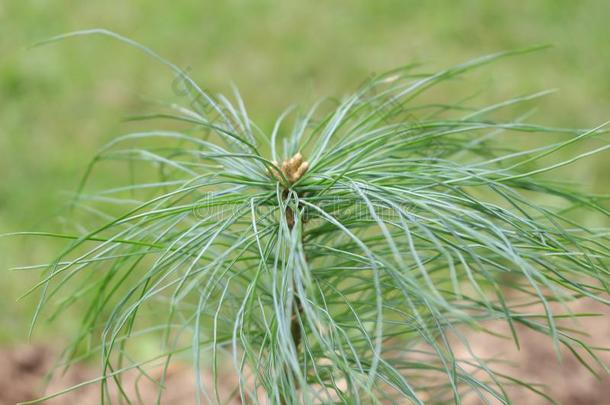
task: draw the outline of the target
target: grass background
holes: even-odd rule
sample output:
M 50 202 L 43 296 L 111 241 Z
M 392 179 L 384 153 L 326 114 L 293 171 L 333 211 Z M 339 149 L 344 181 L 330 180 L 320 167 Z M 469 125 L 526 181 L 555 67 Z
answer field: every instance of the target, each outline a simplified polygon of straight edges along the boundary
M 358 0 L 354 1 L 213 1 L 187 0 L 168 2 L 142 0 L 93 2 L 25 0 L 0 0 L 0 232 L 57 229 L 59 213 L 70 191 L 74 190 L 85 164 L 105 141 L 137 127 L 121 118 L 150 110 L 150 101 L 176 99 L 172 74 L 134 50 L 104 38 L 82 38 L 40 48 L 27 49 L 35 42 L 63 32 L 94 27 L 106 28 L 136 39 L 187 70 L 204 87 L 215 92 L 229 92 L 231 81 L 239 87 L 252 118 L 268 130 L 276 116 L 291 103 L 306 105 L 322 96 L 346 94 L 370 75 L 407 63 L 421 62 L 426 72 L 488 53 L 538 44 L 550 44 L 555 47 L 537 54 L 510 59 L 486 69 L 447 97 L 453 100 L 487 88 L 484 98 L 492 101 L 554 87 L 561 91 L 541 102 L 534 120 L 551 125 L 592 127 L 610 119 L 610 6 L 607 0 L 585 0 L 489 1 L 485 0 L 439 1 Z M 25 340 L 34 300 L 15 301 L 36 280 L 36 275 L 6 270 L 11 266 L 48 261 L 60 246 L 53 240 L 4 238 L 0 240 L 0 343 L 13 343 Z M 580 164 L 570 175 L 595 190 L 607 193 L 610 189 L 608 153 Z M 40 328 L 33 340 L 59 339 L 71 329 L 69 316 L 58 323 Z M 113 182 L 111 176 L 97 176 L 91 181 L 100 185 Z

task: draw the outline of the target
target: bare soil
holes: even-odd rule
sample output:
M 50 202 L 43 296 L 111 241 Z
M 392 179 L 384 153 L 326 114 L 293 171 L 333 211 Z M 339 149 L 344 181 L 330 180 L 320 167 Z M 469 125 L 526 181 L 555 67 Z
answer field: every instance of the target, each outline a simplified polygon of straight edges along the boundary
M 517 328 L 521 343 L 521 349 L 517 350 L 513 342 L 481 334 L 473 334 L 468 341 L 477 356 L 506 360 L 514 365 L 500 365 L 500 370 L 519 379 L 542 384 L 544 391 L 564 405 L 610 405 L 610 378 L 602 372 L 599 380 L 587 370 L 567 351 L 562 351 L 563 357 L 560 364 L 548 338 L 526 328 Z M 78 365 L 71 368 L 64 374 L 56 376 L 49 382 L 44 381 L 45 374 L 53 365 L 55 351 L 43 346 L 24 346 L 0 349 L 0 405 L 11 405 L 36 398 L 48 393 L 58 392 L 65 388 L 96 377 L 96 369 L 90 366 Z M 161 403 L 175 405 L 193 405 L 196 388 L 194 373 L 189 365 L 173 365 L 169 370 Z M 580 303 L 573 307 L 572 311 L 606 313 L 603 317 L 584 318 L 579 321 L 578 330 L 590 336 L 586 341 L 599 347 L 610 347 L 610 311 L 600 304 Z M 129 388 L 128 395 L 139 395 L 143 404 L 156 403 L 157 388 L 153 380 L 161 377 L 161 370 L 151 370 L 149 379 L 127 373 L 125 386 Z M 84 405 L 99 404 L 99 385 L 92 384 L 45 402 L 49 405 L 75 404 Z M 549 402 L 521 387 L 508 388 L 516 404 L 537 405 Z M 235 386 L 235 378 L 229 375 L 220 377 L 222 396 L 228 398 L 234 395 L 229 387 Z M 468 405 L 483 403 L 480 399 L 472 397 L 464 402 Z M 212 380 L 210 374 L 203 374 L 203 380 L 211 389 Z M 601 351 L 600 356 L 610 365 L 610 353 Z M 240 404 L 235 399 L 232 404 Z
M 523 326 L 516 326 L 521 347 L 519 351 L 512 340 L 496 338 L 485 334 L 472 334 L 467 341 L 475 354 L 481 358 L 496 359 L 502 362 L 494 365 L 494 370 L 533 384 L 539 384 L 538 388 L 562 405 L 610 405 L 610 376 L 582 350 L 577 351 L 596 372 L 599 378 L 586 369 L 566 347 L 560 348 L 561 360 L 559 360 L 550 338 Z M 610 309 L 602 304 L 584 300 L 570 304 L 570 309 L 575 313 L 591 313 L 604 315 L 563 321 L 563 325 L 574 329 L 573 334 L 583 341 L 595 347 L 602 348 L 610 348 Z M 522 387 L 513 386 L 507 389 L 514 404 L 538 405 L 549 404 L 548 400 Z M 606 366 L 610 365 L 610 351 L 596 351 L 597 355 Z M 502 322 L 494 331 L 509 337 L 510 332 L 506 323 Z M 464 405 L 477 405 L 483 402 L 477 398 L 472 398 L 464 402 Z

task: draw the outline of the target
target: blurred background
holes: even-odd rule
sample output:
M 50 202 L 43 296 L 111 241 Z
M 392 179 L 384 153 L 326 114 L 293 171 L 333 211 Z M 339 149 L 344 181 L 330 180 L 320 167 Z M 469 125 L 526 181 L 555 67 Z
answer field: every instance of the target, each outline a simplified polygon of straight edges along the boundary
M 229 94 L 232 82 L 239 88 L 253 119 L 264 129 L 269 129 L 277 115 L 290 104 L 307 105 L 321 97 L 347 94 L 369 76 L 407 63 L 421 62 L 424 72 L 442 68 L 488 53 L 540 44 L 554 45 L 545 51 L 502 61 L 476 74 L 477 85 L 489 102 L 555 87 L 559 92 L 540 101 L 533 121 L 558 126 L 594 127 L 610 119 L 610 5 L 607 0 L 463 1 L 407 1 L 403 0 L 301 1 L 217 1 L 183 0 L 167 2 L 108 0 L 98 2 L 26 0 L 0 0 L 0 232 L 61 229 L 61 210 L 93 153 L 111 138 L 136 128 L 123 118 L 150 110 L 150 102 L 171 100 L 175 95 L 172 73 L 139 52 L 120 43 L 101 37 L 79 38 L 29 50 L 31 44 L 59 33 L 94 27 L 106 28 L 141 42 L 188 71 L 207 90 Z M 8 271 L 13 266 L 48 262 L 62 245 L 55 240 L 20 238 L 0 238 L 0 348 L 26 343 L 35 299 L 16 300 L 38 279 L 36 273 Z M 610 190 L 608 154 L 580 163 L 572 175 L 588 189 L 606 193 Z M 63 317 L 51 325 L 42 323 L 32 337 L 32 342 L 63 342 L 72 329 L 70 317 Z M 96 176 L 92 186 L 112 183 L 112 179 Z M 466 85 L 463 97 L 478 89 Z

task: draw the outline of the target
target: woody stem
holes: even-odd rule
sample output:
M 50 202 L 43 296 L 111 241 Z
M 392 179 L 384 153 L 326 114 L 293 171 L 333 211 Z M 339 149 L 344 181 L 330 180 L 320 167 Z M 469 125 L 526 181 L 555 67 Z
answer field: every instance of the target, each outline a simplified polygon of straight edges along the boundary
M 299 348 L 302 338 L 302 333 L 299 319 L 303 316 L 303 310 L 302 303 L 296 291 L 294 280 L 293 281 L 292 287 L 293 293 L 293 300 L 290 330 L 291 336 L 295 350 L 299 353 Z M 291 207 L 287 207 L 285 214 L 289 229 L 292 231 L 295 224 L 294 217 L 294 213 Z M 288 404 L 285 398 L 281 397 L 280 401 L 282 405 Z

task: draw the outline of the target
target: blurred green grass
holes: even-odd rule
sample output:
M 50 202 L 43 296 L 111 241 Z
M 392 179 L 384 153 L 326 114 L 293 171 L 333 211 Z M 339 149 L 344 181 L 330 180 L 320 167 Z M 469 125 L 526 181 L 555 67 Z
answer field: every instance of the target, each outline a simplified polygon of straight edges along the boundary
M 477 0 L 455 1 L 321 1 L 208 1 L 150 2 L 145 0 L 92 2 L 67 1 L 61 6 L 44 1 L 0 1 L 0 227 L 0 232 L 62 227 L 56 216 L 63 207 L 67 192 L 73 190 L 86 163 L 104 142 L 135 127 L 122 121 L 125 116 L 149 110 L 149 100 L 163 100 L 174 97 L 171 74 L 136 51 L 108 39 L 82 38 L 40 48 L 26 49 L 29 45 L 59 33 L 100 26 L 136 39 L 187 70 L 208 90 L 229 92 L 231 81 L 239 87 L 252 118 L 267 130 L 276 116 L 290 104 L 306 105 L 319 97 L 346 94 L 371 74 L 413 62 L 422 62 L 426 71 L 448 66 L 487 53 L 539 44 L 555 45 L 549 51 L 505 61 L 485 70 L 475 79 L 489 101 L 549 88 L 559 88 L 560 93 L 541 101 L 536 121 L 559 126 L 592 127 L 610 119 L 610 7 L 607 0 L 541 0 L 533 2 L 518 2 Z M 15 301 L 37 279 L 35 274 L 7 271 L 12 266 L 49 261 L 61 245 L 51 240 L 13 238 L 0 240 L 0 266 L 3 275 L 0 285 L 0 342 L 18 342 L 25 339 L 35 300 Z M 598 191 L 608 192 L 610 164 L 607 153 L 578 166 L 573 176 Z M 62 323 L 43 328 L 34 339 L 60 338 L 71 330 L 70 318 L 63 318 Z M 113 179 L 97 177 L 92 182 L 103 185 Z M 466 94 L 448 94 L 453 101 Z

